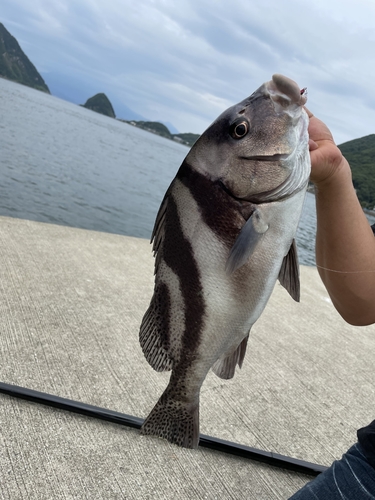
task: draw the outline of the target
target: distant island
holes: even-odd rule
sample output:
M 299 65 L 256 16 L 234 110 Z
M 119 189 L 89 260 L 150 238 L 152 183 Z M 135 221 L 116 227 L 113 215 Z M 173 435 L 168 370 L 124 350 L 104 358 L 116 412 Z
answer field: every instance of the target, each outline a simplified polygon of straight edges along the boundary
M 99 93 L 94 96 L 88 99 L 84 105 L 81 106 L 91 110 L 113 118 L 116 118 L 114 110 L 112 105 L 107 96 L 103 93 Z
M 121 121 L 155 134 L 191 147 L 200 136 L 197 134 L 190 133 L 172 134 L 167 127 L 167 126 L 159 122 L 127 120 L 119 119 Z M 109 117 L 116 118 L 113 106 L 107 96 L 103 93 L 99 93 L 88 99 L 85 104 L 81 106 Z
M 24 53 L 16 40 L 6 29 L 4 25 L 0 22 L 0 76 L 2 77 L 22 84 L 50 94 L 50 90 L 41 76 L 35 67 Z
M 167 127 L 167 126 L 159 122 L 146 121 L 124 120 L 120 120 L 126 123 L 130 124 L 136 127 L 141 128 L 147 131 L 175 141 L 180 143 L 191 147 L 196 141 L 200 136 L 199 134 L 187 133 L 172 134 Z
M 367 210 L 375 210 L 375 133 L 361 138 L 349 141 L 338 146 L 349 162 L 352 170 L 353 183 L 362 207 Z M 0 77 L 2 77 L 50 94 L 48 87 L 35 67 L 24 53 L 17 41 L 0 22 Z M 120 120 L 131 125 L 191 147 L 198 138 L 199 134 L 187 133 L 172 134 L 164 123 L 152 121 Z M 116 119 L 114 108 L 105 93 L 98 93 L 87 100 L 83 107 Z

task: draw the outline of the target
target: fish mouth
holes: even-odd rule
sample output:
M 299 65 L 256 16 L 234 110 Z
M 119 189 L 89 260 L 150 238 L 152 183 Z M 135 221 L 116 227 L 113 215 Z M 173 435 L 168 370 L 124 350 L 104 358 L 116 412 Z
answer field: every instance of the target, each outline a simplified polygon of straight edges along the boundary
M 245 160 L 266 161 L 278 161 L 287 159 L 290 155 L 288 154 L 275 154 L 273 155 L 263 155 L 245 156 L 241 156 L 240 158 Z

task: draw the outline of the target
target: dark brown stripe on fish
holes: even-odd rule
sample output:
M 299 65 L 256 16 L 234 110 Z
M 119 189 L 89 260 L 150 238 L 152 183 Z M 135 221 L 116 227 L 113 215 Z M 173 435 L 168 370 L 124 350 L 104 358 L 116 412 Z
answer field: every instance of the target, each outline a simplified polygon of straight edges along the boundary
M 183 347 L 182 350 L 185 356 L 187 352 L 195 352 L 200 342 L 200 336 L 203 328 L 205 308 L 200 273 L 194 257 L 192 246 L 188 239 L 184 236 L 180 221 L 176 203 L 171 195 L 168 200 L 168 207 L 165 218 L 165 233 L 162 251 L 162 257 L 166 263 L 178 277 L 180 281 L 180 287 L 185 307 L 185 329 L 182 340 Z
M 213 181 L 203 174 L 195 170 L 185 161 L 184 161 L 179 170 L 176 177 L 187 187 L 198 205 L 201 214 L 205 223 L 227 246 L 232 247 L 233 244 L 246 220 L 250 217 L 256 207 L 249 202 L 239 200 L 232 196 L 219 180 Z

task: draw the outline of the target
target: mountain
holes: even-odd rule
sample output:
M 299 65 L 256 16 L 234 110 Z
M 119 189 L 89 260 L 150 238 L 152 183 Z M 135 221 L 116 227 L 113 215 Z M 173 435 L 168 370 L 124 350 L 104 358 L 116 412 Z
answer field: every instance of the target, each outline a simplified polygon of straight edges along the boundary
M 163 137 L 170 139 L 172 138 L 171 134 L 167 127 L 163 124 L 159 122 L 145 121 L 134 121 L 134 120 L 130 122 L 131 124 L 150 132 L 154 133 Z
M 0 77 L 2 77 L 16 82 L 45 92 L 50 93 L 49 89 L 41 76 L 35 67 L 24 53 L 17 41 L 6 29 L 4 25 L 0 22 Z
M 358 198 L 363 208 L 374 209 L 375 205 L 375 133 L 364 137 L 349 141 L 338 146 L 348 161 L 351 167 L 353 180 L 353 184 L 357 192 Z
M 175 135 L 180 133 L 178 129 L 171 123 L 166 121 L 162 121 L 161 123 L 162 123 L 169 129 L 170 133 Z
M 83 107 L 113 118 L 116 118 L 115 113 L 112 105 L 107 96 L 103 93 L 99 93 L 92 97 L 87 100 Z
M 145 121 L 127 120 L 120 120 L 132 125 L 143 129 L 161 136 L 191 147 L 196 141 L 200 136 L 199 134 L 187 133 L 183 133 L 175 134 L 171 133 L 165 124 L 158 122 Z
M 174 134 L 173 136 L 174 140 L 176 140 L 185 144 L 191 146 L 195 143 L 200 136 L 199 134 L 189 133 L 180 133 L 178 134 Z

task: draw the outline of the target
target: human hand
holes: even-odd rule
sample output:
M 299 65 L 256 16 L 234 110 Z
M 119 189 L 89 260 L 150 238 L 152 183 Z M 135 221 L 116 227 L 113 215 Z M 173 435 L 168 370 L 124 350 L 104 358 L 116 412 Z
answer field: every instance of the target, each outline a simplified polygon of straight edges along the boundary
M 308 130 L 310 139 L 309 145 L 312 171 L 311 169 L 310 181 L 317 185 L 323 184 L 335 177 L 342 169 L 350 168 L 347 162 L 343 156 L 340 150 L 336 145 L 329 129 L 322 121 L 317 118 L 305 107 L 304 108 L 309 117 L 309 125 Z

